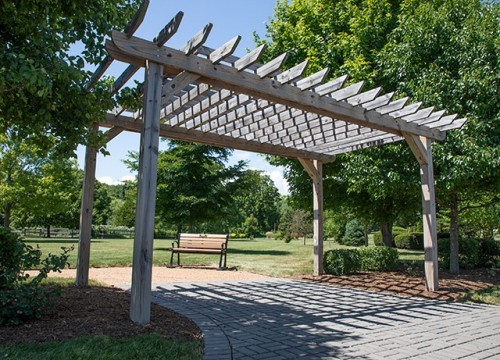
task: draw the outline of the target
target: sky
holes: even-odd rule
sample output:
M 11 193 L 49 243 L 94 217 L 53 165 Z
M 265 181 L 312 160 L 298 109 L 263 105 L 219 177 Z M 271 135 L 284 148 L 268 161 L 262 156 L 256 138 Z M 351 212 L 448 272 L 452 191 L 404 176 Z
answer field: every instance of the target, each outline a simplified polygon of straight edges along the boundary
M 234 55 L 243 56 L 248 50 L 255 48 L 253 37 L 254 31 L 263 37 L 265 33 L 265 24 L 272 15 L 277 0 L 259 0 L 254 2 L 227 0 L 150 0 L 150 4 L 144 21 L 134 35 L 151 41 L 167 23 L 180 11 L 184 12 L 183 20 L 177 33 L 166 45 L 173 48 L 180 48 L 195 34 L 207 24 L 212 23 L 213 27 L 205 45 L 212 48 L 217 48 L 238 34 L 242 38 Z M 135 175 L 130 172 L 123 162 L 127 155 L 128 151 L 139 151 L 139 134 L 124 132 L 106 145 L 110 155 L 104 156 L 99 154 L 97 160 L 96 177 L 99 181 L 115 185 L 121 181 L 133 179 Z M 288 186 L 283 177 L 283 169 L 269 165 L 261 155 L 253 153 L 235 150 L 229 161 L 230 165 L 242 160 L 248 161 L 248 169 L 261 170 L 269 175 L 276 185 L 281 194 L 288 194 Z M 107 71 L 107 75 L 118 77 L 128 64 L 115 61 Z M 85 148 L 80 146 L 77 151 L 79 166 L 83 169 Z M 131 80 L 129 85 L 133 85 L 133 79 L 143 81 L 144 74 L 141 69 Z M 160 150 L 165 149 L 165 142 L 160 142 Z

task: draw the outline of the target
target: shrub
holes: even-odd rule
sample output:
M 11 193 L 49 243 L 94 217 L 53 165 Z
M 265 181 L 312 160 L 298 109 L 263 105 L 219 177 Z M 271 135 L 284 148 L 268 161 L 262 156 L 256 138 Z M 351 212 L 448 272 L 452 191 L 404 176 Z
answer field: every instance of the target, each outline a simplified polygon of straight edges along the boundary
M 383 232 L 379 231 L 375 233 L 374 234 L 374 245 L 377 246 L 385 246 L 385 245 L 382 239 L 382 233 Z M 392 230 L 392 237 L 394 241 L 396 236 L 401 233 L 406 232 L 407 232 L 407 229 L 395 226 Z
M 397 250 L 393 248 L 383 247 L 365 247 L 359 249 L 360 258 L 361 262 L 361 270 L 366 271 L 387 271 L 396 270 L 398 265 L 399 256 Z
M 234 233 L 230 233 L 229 237 L 232 239 L 238 238 L 237 237 L 238 234 Z
M 0 273 L 0 325 L 15 325 L 33 318 L 39 318 L 50 303 L 50 295 L 57 293 L 57 289 L 50 289 L 40 286 L 40 282 L 52 271 L 59 271 L 65 267 L 71 248 L 62 248 L 62 253 L 58 256 L 50 254 L 44 259 L 41 258 L 41 251 L 25 244 L 18 235 L 13 233 L 6 228 L 0 227 Z M 39 274 L 32 278 L 23 271 L 39 267 Z
M 478 267 L 487 267 L 496 266 L 497 262 L 500 261 L 500 242 L 493 239 L 483 238 L 479 238 L 481 239 L 477 239 L 479 243 L 479 256 Z
M 467 238 L 459 238 L 459 265 L 461 268 L 468 269 L 476 267 L 479 263 L 479 242 L 477 239 Z M 450 264 L 450 239 L 446 238 L 438 240 L 438 252 L 441 263 L 444 268 L 449 268 Z
M 325 273 L 335 275 L 341 275 L 350 274 L 356 272 L 360 270 L 360 258 L 359 253 L 357 249 L 338 249 L 327 251 L 324 255 L 324 269 Z
M 360 246 L 364 244 L 364 230 L 362 225 L 356 220 L 351 220 L 346 224 L 345 233 L 343 237 L 341 244 L 351 246 Z
M 381 231 L 378 231 L 373 234 L 374 244 L 376 246 L 384 246 L 383 240 L 382 239 L 382 235 Z
M 400 249 L 417 250 L 424 250 L 423 241 L 423 233 L 404 231 L 406 232 L 401 232 L 394 236 L 394 240 L 396 248 Z

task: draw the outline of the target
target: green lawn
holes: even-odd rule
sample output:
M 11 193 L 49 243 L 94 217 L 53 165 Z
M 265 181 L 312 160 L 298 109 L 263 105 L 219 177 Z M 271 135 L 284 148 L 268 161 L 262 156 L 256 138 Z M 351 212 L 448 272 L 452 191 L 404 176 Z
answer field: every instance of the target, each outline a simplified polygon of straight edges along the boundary
M 201 352 L 200 343 L 167 339 L 155 334 L 151 335 L 138 336 L 122 339 L 116 339 L 105 336 L 85 337 L 63 342 L 49 342 L 38 344 L 32 344 L 0 346 L 0 358 L 5 359 L 45 359 L 62 360 L 66 359 L 70 360 L 77 359 L 114 359 L 118 360 L 149 359 L 164 359 L 197 360 L 201 359 Z
M 247 239 L 229 239 L 227 266 L 242 270 L 274 276 L 285 276 L 312 273 L 313 269 L 313 250 L 312 239 L 308 239 L 305 246 L 302 240 L 294 240 L 289 243 L 279 240 L 258 238 L 253 240 Z M 130 266 L 132 262 L 133 239 L 97 239 L 92 241 L 91 248 L 90 263 L 92 267 L 121 266 Z M 51 239 L 29 238 L 25 242 L 35 247 L 39 246 L 43 253 L 59 253 L 61 246 L 76 246 L 69 259 L 71 268 L 76 266 L 77 239 L 61 239 L 57 238 Z M 162 240 L 154 240 L 153 261 L 155 265 L 163 265 L 169 262 L 172 240 Z M 204 265 L 217 266 L 219 257 L 216 255 L 196 254 L 181 254 L 181 264 Z M 401 260 L 423 260 L 423 252 L 400 250 Z M 330 241 L 325 241 L 324 246 L 325 251 L 338 248 L 348 248 Z

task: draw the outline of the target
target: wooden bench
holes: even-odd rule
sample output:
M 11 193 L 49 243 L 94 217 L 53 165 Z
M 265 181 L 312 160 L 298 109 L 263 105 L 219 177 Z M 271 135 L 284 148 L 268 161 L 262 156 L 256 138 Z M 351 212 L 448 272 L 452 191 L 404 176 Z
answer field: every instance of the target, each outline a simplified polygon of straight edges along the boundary
M 220 254 L 219 269 L 226 269 L 226 263 L 227 253 L 226 253 L 229 235 L 215 234 L 199 234 L 179 233 L 176 241 L 172 243 L 171 256 L 169 267 L 173 267 L 173 260 L 174 254 L 177 254 L 177 266 L 180 266 L 180 253 L 189 253 L 212 254 Z

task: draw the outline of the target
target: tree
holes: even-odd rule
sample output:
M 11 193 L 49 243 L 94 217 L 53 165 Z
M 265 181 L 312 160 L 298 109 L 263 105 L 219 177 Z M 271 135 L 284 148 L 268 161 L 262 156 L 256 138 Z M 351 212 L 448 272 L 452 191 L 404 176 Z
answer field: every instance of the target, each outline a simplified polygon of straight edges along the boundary
M 65 0 L 44 1 L 30 0 L 19 1 L 13 0 L 0 1 L 0 106 L 0 133 L 10 132 L 13 137 L 36 145 L 42 149 L 49 149 L 54 145 L 61 154 L 73 152 L 78 144 L 87 142 L 87 128 L 89 124 L 102 116 L 104 111 L 112 106 L 109 95 L 102 96 L 107 90 L 101 86 L 90 92 L 83 87 L 90 73 L 84 70 L 85 64 L 98 64 L 104 56 L 104 38 L 114 28 L 123 29 L 139 6 L 139 0 L 91 0 L 87 1 Z M 81 54 L 73 55 L 75 42 L 83 46 Z M 51 140 L 52 136 L 59 140 L 55 145 Z
M 40 225 L 49 227 L 51 223 L 63 226 L 77 227 L 82 176 L 81 172 L 77 168 L 76 161 L 62 158 L 53 151 L 48 152 L 29 143 L 13 137 L 11 132 L 0 135 L 0 176 L 3 180 L 0 184 L 0 203 L 4 211 L 4 225 L 9 228 L 12 222 L 17 226 L 34 225 Z M 48 139 L 52 142 L 58 141 L 53 137 Z
M 472 207 L 489 206 L 499 201 L 500 177 L 498 171 L 500 163 L 500 136 L 499 97 L 498 93 L 500 73 L 498 68 L 499 50 L 498 43 L 500 6 L 476 0 L 448 1 L 426 1 L 406 0 L 402 8 L 398 25 L 391 34 L 390 40 L 379 55 L 380 73 L 389 89 L 397 87 L 404 93 L 427 104 L 432 104 L 469 117 L 463 130 L 450 132 L 444 142 L 436 143 L 434 151 L 437 199 L 440 206 L 449 210 L 450 222 L 450 272 L 458 273 L 458 245 L 460 213 Z
M 453 263 L 458 264 L 458 237 L 459 209 L 477 205 L 477 199 L 490 198 L 485 204 L 498 203 L 498 164 L 500 157 L 498 103 L 498 15 L 499 5 L 474 0 L 448 1 L 424 1 L 412 0 L 390 1 L 353 1 L 294 0 L 278 2 L 274 17 L 267 26 L 267 39 L 257 41 L 269 44 L 269 58 L 288 50 L 291 54 L 288 64 L 295 64 L 309 57 L 311 72 L 330 65 L 334 77 L 348 72 L 352 81 L 367 80 L 368 84 L 382 85 L 386 91 L 398 90 L 400 96 L 409 95 L 415 100 L 467 116 L 469 120 L 463 131 L 452 131 L 445 142 L 436 144 L 434 154 L 438 205 L 450 208 Z M 348 206 L 353 213 L 360 209 L 375 209 L 363 212 L 381 225 L 385 244 L 392 243 L 391 228 L 398 211 L 414 212 L 418 203 L 415 197 L 418 192 L 418 171 L 413 157 L 406 144 L 396 144 L 337 157 L 336 164 L 325 166 L 325 195 L 331 192 L 338 197 L 337 204 Z M 287 179 L 292 189 L 303 191 L 303 176 L 297 177 L 296 165 L 291 162 L 284 162 L 289 170 Z M 345 198 L 339 190 L 343 186 L 347 194 Z M 325 197 L 325 208 L 332 206 Z M 459 267 L 451 265 L 451 270 L 457 272 Z
M 229 184 L 240 176 L 245 163 L 241 162 L 233 166 L 225 165 L 231 150 L 177 141 L 170 141 L 168 150 L 161 152 L 158 157 L 157 214 L 163 217 L 166 221 L 180 226 L 187 225 L 190 231 L 195 224 L 227 218 L 229 205 L 232 197 Z
M 259 224 L 257 218 L 255 218 L 253 214 L 250 214 L 245 220 L 242 227 L 247 237 L 253 239 L 258 230 L 259 226 Z
M 348 73 L 352 82 L 367 80 L 367 88 L 376 83 L 377 77 L 376 57 L 386 44 L 388 35 L 396 25 L 399 3 L 395 1 L 348 1 L 296 0 L 291 2 L 279 1 L 276 7 L 274 17 L 267 26 L 267 39 L 256 38 L 257 42 L 268 44 L 268 59 L 286 51 L 290 53 L 287 63 L 290 66 L 309 58 L 309 72 L 313 72 L 325 67 L 329 67 L 334 78 Z M 400 211 L 406 210 L 406 206 L 414 200 L 418 190 L 408 191 L 412 187 L 401 181 L 410 179 L 415 186 L 417 180 L 414 173 L 418 167 L 409 150 L 396 145 L 396 148 L 369 149 L 363 153 L 340 155 L 334 163 L 323 165 L 324 179 L 325 210 L 347 211 L 366 223 L 371 222 L 380 224 L 386 246 L 393 246 L 392 233 L 392 226 Z M 286 167 L 285 176 L 291 187 L 291 193 L 300 203 L 302 208 L 310 208 L 312 199 L 310 195 L 311 187 L 309 177 L 298 163 L 290 160 L 273 158 L 272 162 Z M 393 161 L 394 157 L 402 160 L 397 162 Z
M 271 178 L 260 171 L 254 170 L 245 170 L 238 179 L 231 184 L 232 201 L 231 208 L 229 215 L 231 228 L 236 228 L 242 224 L 248 214 L 253 214 L 256 218 L 259 225 L 259 229 L 262 233 L 273 229 L 279 218 L 279 213 L 278 206 L 280 199 L 279 192 Z

